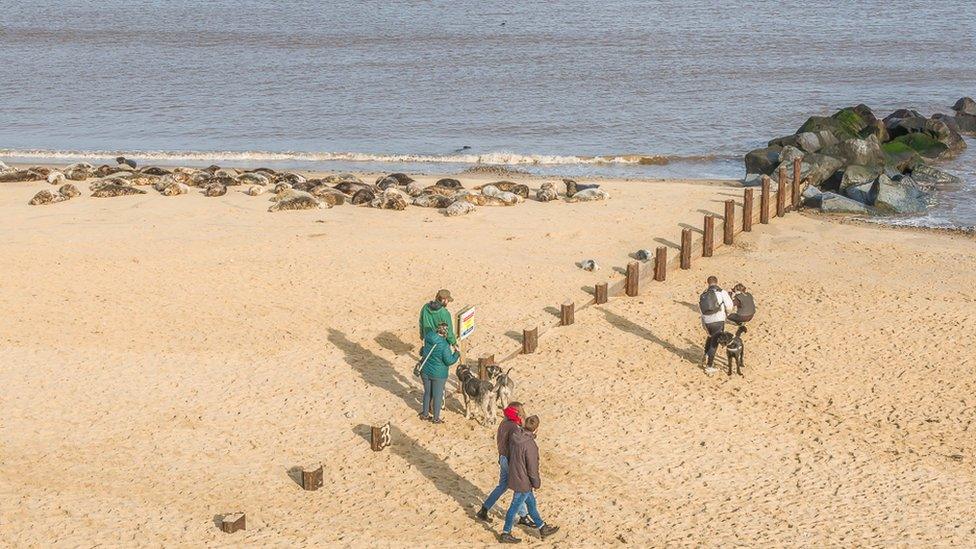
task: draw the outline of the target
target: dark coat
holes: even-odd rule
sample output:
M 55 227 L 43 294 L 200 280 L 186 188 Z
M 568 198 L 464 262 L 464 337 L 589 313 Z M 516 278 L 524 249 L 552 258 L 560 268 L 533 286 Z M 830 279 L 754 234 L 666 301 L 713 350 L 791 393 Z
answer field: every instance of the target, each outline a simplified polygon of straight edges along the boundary
M 511 434 L 509 443 L 508 458 L 509 467 L 508 488 L 516 492 L 527 492 L 541 487 L 541 478 L 539 472 L 539 451 L 535 439 L 535 434 L 518 428 Z
M 503 456 L 508 457 L 509 446 L 512 433 L 521 429 L 519 425 L 513 421 L 506 419 L 500 423 L 497 431 L 496 440 L 499 456 Z

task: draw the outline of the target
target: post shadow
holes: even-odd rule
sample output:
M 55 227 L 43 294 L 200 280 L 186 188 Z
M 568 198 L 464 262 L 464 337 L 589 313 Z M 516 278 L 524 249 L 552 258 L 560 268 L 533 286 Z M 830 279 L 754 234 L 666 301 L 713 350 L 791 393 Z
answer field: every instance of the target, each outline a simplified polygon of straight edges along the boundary
M 636 335 L 654 343 L 662 347 L 676 356 L 686 361 L 693 363 L 697 363 L 701 355 L 701 349 L 696 346 L 691 346 L 685 349 L 682 349 L 667 341 L 660 338 L 648 329 L 633 322 L 626 318 L 612 312 L 602 307 L 595 308 L 604 315 L 606 321 L 615 327 L 623 331 Z
M 719 213 L 707 210 L 708 209 L 701 209 L 696 210 L 697 212 L 705 215 L 709 215 L 717 218 L 718 219 L 724 219 L 724 213 Z M 724 202 L 722 202 L 723 204 L 724 206 Z
M 680 250 L 681 248 L 680 244 L 674 242 L 661 237 L 656 237 L 658 238 L 654 238 L 654 241 L 665 246 L 675 249 Z
M 700 227 L 698 227 L 685 223 L 679 223 L 679 227 L 689 229 L 693 232 L 699 234 L 704 234 L 704 230 Z

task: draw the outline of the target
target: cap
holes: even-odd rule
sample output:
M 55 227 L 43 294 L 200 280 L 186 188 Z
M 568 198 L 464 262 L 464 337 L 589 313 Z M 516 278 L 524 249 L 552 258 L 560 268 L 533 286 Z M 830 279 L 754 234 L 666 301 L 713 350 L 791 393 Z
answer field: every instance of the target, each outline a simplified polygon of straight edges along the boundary
M 440 289 L 436 295 L 436 299 L 452 303 L 453 299 L 449 290 L 445 289 Z

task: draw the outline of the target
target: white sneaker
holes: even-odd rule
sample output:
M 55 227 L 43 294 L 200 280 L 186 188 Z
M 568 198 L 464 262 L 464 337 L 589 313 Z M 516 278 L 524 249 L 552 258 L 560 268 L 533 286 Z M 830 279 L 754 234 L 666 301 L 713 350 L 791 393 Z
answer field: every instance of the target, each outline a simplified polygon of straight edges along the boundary
M 717 368 L 711 367 L 706 367 L 704 371 L 705 371 L 706 375 L 710 376 L 717 372 Z

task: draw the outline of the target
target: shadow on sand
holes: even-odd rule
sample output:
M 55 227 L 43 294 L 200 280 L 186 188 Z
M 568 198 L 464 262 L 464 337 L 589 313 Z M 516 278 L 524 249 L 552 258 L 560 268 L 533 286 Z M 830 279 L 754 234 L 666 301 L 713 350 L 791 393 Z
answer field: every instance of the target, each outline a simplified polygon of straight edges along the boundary
M 608 322 L 615 327 L 623 331 L 636 335 L 662 347 L 676 356 L 686 361 L 693 363 L 697 363 L 701 356 L 701 350 L 698 346 L 692 345 L 682 349 L 667 341 L 660 338 L 648 329 L 602 307 L 597 307 L 596 310 L 600 311 Z
M 329 341 L 343 352 L 345 361 L 368 383 L 381 388 L 402 399 L 409 407 L 419 409 L 420 405 L 420 399 L 416 392 L 415 383 L 397 371 L 391 362 L 365 348 L 361 345 L 348 339 L 345 334 L 330 327 L 328 337 Z

